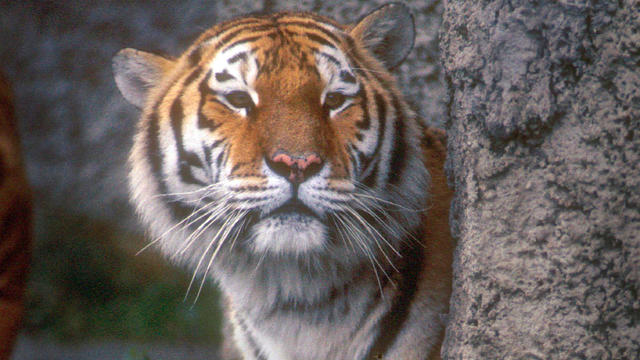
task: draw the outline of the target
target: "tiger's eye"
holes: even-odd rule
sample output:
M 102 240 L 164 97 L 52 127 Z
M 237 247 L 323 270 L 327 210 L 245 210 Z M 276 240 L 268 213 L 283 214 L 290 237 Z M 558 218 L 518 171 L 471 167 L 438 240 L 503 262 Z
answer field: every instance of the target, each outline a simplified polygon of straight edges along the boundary
M 248 93 L 244 91 L 237 90 L 229 93 L 225 95 L 227 102 L 231 105 L 236 108 L 243 109 L 249 109 L 253 108 L 254 104 L 252 98 Z
M 346 96 L 344 94 L 337 92 L 331 92 L 326 95 L 325 100 L 325 105 L 328 109 L 333 110 L 338 108 L 343 105 L 346 100 Z

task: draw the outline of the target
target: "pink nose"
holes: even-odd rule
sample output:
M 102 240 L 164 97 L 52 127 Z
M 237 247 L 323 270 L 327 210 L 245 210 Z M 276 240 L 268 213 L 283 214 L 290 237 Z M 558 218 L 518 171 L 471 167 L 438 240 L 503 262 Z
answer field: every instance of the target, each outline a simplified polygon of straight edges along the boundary
M 293 183 L 302 183 L 310 177 L 319 172 L 322 167 L 323 161 L 319 155 L 315 153 L 309 153 L 305 155 L 291 155 L 287 152 L 283 150 L 278 150 L 272 155 L 271 159 L 267 161 L 268 166 L 276 173 L 286 178 Z

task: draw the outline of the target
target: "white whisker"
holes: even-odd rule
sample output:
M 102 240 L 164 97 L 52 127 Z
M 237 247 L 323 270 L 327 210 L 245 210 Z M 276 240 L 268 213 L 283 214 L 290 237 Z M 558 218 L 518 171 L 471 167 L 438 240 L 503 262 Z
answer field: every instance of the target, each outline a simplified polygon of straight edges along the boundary
M 398 230 L 404 231 L 404 228 L 398 223 L 394 217 L 390 216 L 386 216 L 386 221 L 381 218 L 374 210 L 377 210 L 386 213 L 385 209 L 379 206 L 379 204 L 373 203 L 365 203 L 359 199 L 354 197 L 353 200 L 362 206 L 358 208 L 364 211 L 375 219 L 377 223 L 384 227 L 389 232 L 392 237 L 397 238 L 399 237 Z M 399 256 L 401 256 L 389 242 L 381 234 L 380 236 L 387 245 L 391 247 L 394 252 Z M 393 222 L 396 226 L 395 228 L 390 226 L 388 223 L 389 221 Z M 405 231 L 407 235 L 409 233 Z M 370 208 L 374 208 L 373 210 Z
M 352 215 L 355 218 L 364 226 L 369 228 L 374 231 L 383 242 L 392 249 L 393 252 L 397 255 L 401 257 L 401 255 L 395 248 L 375 227 L 370 224 L 357 212 L 350 208 L 348 210 Z M 381 225 L 385 226 L 390 233 L 391 236 L 396 237 L 397 235 L 394 228 L 392 228 L 372 210 L 368 208 L 365 203 L 357 202 L 365 206 L 361 209 L 366 212 L 377 220 Z M 389 219 L 393 219 L 390 216 Z
M 220 237 L 220 239 L 215 239 L 211 242 L 218 240 L 218 244 L 211 256 L 202 278 L 202 280 L 194 301 L 194 305 L 200 295 L 204 285 L 208 273 L 212 264 L 223 244 L 228 237 L 230 232 L 233 229 L 240 219 L 243 219 L 247 212 L 245 211 L 237 211 L 231 221 L 225 223 L 222 228 L 226 228 L 224 232 Z
M 180 192 L 167 193 L 157 194 L 150 197 L 150 199 L 153 199 L 165 197 L 169 197 L 188 196 L 196 194 L 213 190 L 218 192 L 222 190 L 222 185 L 215 183 L 217 184 L 211 184 L 199 189 L 190 191 Z M 209 195 L 205 194 L 204 196 Z
M 347 208 L 348 213 L 352 218 L 360 223 L 369 234 L 372 240 L 378 248 L 392 268 L 397 272 L 400 272 L 395 266 L 392 261 L 379 243 L 378 239 L 380 239 L 386 243 L 398 256 L 401 256 L 399 252 L 379 233 L 377 229 L 369 224 L 356 212 L 351 209 Z
M 218 205 L 214 206 L 213 211 L 209 211 L 198 219 L 196 221 L 202 217 L 207 216 L 209 217 L 194 231 L 188 236 L 182 249 L 178 252 L 180 255 L 184 254 L 197 238 L 204 232 L 213 224 L 219 220 L 223 214 L 231 208 L 231 206 L 222 202 L 223 206 Z
M 194 272 L 189 284 L 185 297 L 185 301 L 189 293 L 197 275 L 199 269 L 203 262 L 206 255 L 211 249 L 214 244 L 218 239 L 221 234 L 225 228 L 225 226 L 221 226 L 216 233 L 209 242 L 209 243 L 203 252 L 194 270 Z M 218 248 L 223 244 L 219 243 Z M 223 238 L 220 242 L 224 241 Z
M 361 239 L 362 243 L 364 244 L 366 238 L 364 232 L 354 223 L 346 216 L 341 219 L 350 225 L 349 230 L 357 231 L 360 236 L 355 239 Z M 388 274 L 373 252 L 368 246 L 364 246 L 362 251 L 366 251 L 369 254 L 371 258 L 378 266 L 384 275 L 390 280 L 392 280 Z M 387 259 L 390 263 L 393 268 L 397 271 L 397 269 L 393 265 L 386 254 L 381 248 L 376 241 L 376 244 L 383 254 Z M 342 214 L 346 215 L 345 213 Z
M 374 200 L 375 202 L 382 203 L 393 206 L 405 211 L 414 212 L 423 212 L 428 210 L 428 208 L 410 208 L 389 200 L 387 200 L 375 195 L 372 190 L 365 185 L 359 182 L 355 182 L 355 186 L 361 191 L 352 192 L 351 195 L 355 196 L 368 198 Z
M 203 217 L 207 215 L 206 212 L 209 204 L 206 206 L 193 211 L 190 215 L 186 217 L 165 231 L 138 251 L 135 255 L 137 256 L 147 249 L 163 239 L 170 233 L 179 227 L 186 228 Z M 206 213 L 202 215 L 192 221 L 189 219 L 204 211 Z M 189 222 L 185 226 L 181 226 L 187 222 Z
M 374 258 L 372 253 L 367 249 L 365 245 L 358 241 L 359 237 L 354 235 L 354 240 L 356 240 L 356 244 L 361 248 L 363 252 L 366 256 L 369 261 L 374 272 L 375 277 L 377 282 L 382 299 L 385 300 L 385 298 L 382 286 L 376 267 L 377 262 Z M 342 225 L 345 230 L 355 234 L 352 229 L 352 226 L 348 226 L 344 221 L 345 219 L 342 218 L 342 215 L 336 214 L 336 218 Z

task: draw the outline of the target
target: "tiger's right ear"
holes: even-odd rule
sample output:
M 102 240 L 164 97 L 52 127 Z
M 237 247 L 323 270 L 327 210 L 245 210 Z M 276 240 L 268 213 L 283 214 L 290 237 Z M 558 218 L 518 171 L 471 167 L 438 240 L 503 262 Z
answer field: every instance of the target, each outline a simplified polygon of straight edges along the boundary
M 112 64 L 115 81 L 121 93 L 127 101 L 139 108 L 143 108 L 146 102 L 148 91 L 159 83 L 163 76 L 173 65 L 172 61 L 160 56 L 137 50 L 128 48 L 120 51 L 113 57 Z
M 354 38 L 359 39 L 368 50 L 380 61 L 385 65 L 387 69 L 392 69 L 401 64 L 413 48 L 415 36 L 415 28 L 413 16 L 409 7 L 403 3 L 395 2 L 384 5 L 373 11 L 360 20 L 349 32 Z

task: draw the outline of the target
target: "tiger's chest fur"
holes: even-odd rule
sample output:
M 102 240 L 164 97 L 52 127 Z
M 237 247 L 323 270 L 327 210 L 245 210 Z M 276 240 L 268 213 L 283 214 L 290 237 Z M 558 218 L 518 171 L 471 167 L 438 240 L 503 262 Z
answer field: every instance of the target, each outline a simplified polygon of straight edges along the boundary
M 201 283 L 210 278 L 220 286 L 226 298 L 230 327 L 227 357 L 249 359 L 414 359 L 437 358 L 443 327 L 440 315 L 446 312 L 449 293 L 451 244 L 447 223 L 450 194 L 443 175 L 444 134 L 422 127 L 405 102 L 388 69 L 399 65 L 412 47 L 414 34 L 411 15 L 403 4 L 385 5 L 350 27 L 309 13 L 282 13 L 231 20 L 207 30 L 180 58 L 173 60 L 130 49 L 122 50 L 114 59 L 115 80 L 126 99 L 143 110 L 130 158 L 130 186 L 132 201 L 162 251 L 172 260 L 187 264 Z

